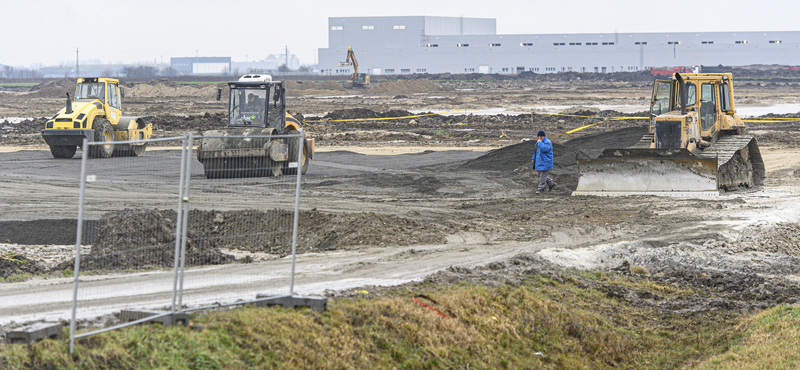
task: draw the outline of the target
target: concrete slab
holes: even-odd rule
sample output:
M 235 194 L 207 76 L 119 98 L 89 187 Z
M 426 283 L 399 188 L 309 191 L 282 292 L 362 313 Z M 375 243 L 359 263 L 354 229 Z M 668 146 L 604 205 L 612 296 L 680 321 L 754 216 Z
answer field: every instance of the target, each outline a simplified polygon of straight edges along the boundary
M 44 322 L 40 322 L 16 329 L 6 334 L 6 341 L 11 344 L 20 343 L 32 343 L 44 339 L 60 339 L 61 337 L 63 325 L 62 323 Z
M 150 317 L 154 317 L 153 319 L 142 322 L 145 323 L 159 323 L 165 326 L 174 326 L 179 325 L 188 326 L 189 320 L 189 314 L 185 313 L 172 313 L 165 311 L 147 311 L 123 310 L 120 314 L 120 319 L 122 323 L 132 322 Z
M 319 312 L 327 310 L 327 298 L 325 297 L 278 296 L 263 294 L 258 294 L 256 297 L 257 301 L 255 306 L 260 307 L 274 306 L 279 305 L 287 308 L 308 307 Z

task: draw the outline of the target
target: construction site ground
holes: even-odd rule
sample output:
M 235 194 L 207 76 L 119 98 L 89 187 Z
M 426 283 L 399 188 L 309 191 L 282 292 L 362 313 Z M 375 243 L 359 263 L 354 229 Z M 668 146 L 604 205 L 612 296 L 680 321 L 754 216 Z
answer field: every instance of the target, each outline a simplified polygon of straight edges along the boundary
M 331 81 L 288 82 L 288 110 L 305 121 L 306 133 L 317 140 L 317 152 L 302 183 L 298 276 L 295 291 L 305 295 L 344 295 L 356 288 L 392 285 L 425 280 L 445 284 L 467 281 L 490 285 L 512 283 L 519 272 L 534 268 L 620 271 L 630 275 L 629 266 L 643 266 L 652 280 L 696 289 L 698 295 L 678 300 L 611 291 L 628 301 L 677 313 L 723 310 L 753 312 L 781 303 L 797 303 L 800 291 L 800 122 L 749 122 L 749 130 L 758 140 L 768 173 L 764 187 L 708 199 L 637 196 L 607 198 L 570 196 L 579 178 L 575 157 L 597 155 L 603 148 L 631 146 L 647 132 L 645 117 L 653 81 L 626 82 L 577 80 L 548 82 L 513 80 L 497 81 L 450 81 L 404 80 L 379 84 L 370 89 L 351 90 Z M 2 277 L 27 273 L 35 275 L 29 282 L 48 277 L 51 286 L 72 281 L 53 270 L 73 258 L 81 151 L 71 160 L 54 160 L 40 136 L 45 120 L 61 108 L 75 81 L 61 79 L 27 91 L 0 92 L 0 255 L 13 250 L 31 261 L 24 269 L 0 258 Z M 226 99 L 215 101 L 218 84 L 184 85 L 165 81 L 127 85 L 122 109 L 128 115 L 142 116 L 155 125 L 154 137 L 179 136 L 225 126 Z M 750 81 L 735 85 L 735 100 L 740 113 L 750 109 L 762 116 L 773 110 L 779 117 L 800 117 L 797 84 Z M 554 144 L 555 167 L 551 174 L 558 185 L 551 192 L 535 195 L 538 178 L 529 165 L 536 131 L 545 130 Z M 30 311 L 0 305 L 0 323 L 6 330 L 30 319 L 65 319 L 69 305 L 31 306 Z M 207 273 L 224 274 L 258 268 L 283 272 L 287 249 L 268 256 L 254 254 L 252 263 L 227 265 Z M 258 281 L 237 286 L 246 299 L 270 286 L 280 290 L 286 281 Z M 125 282 L 124 290 L 147 282 L 146 273 Z M 192 181 L 215 181 L 205 179 L 196 161 Z M 92 160 L 98 170 L 116 163 L 112 160 Z M 354 121 L 345 119 L 404 117 L 410 118 Z M 143 166 L 159 157 L 146 154 L 141 159 Z M 595 125 L 570 134 L 565 132 L 591 124 Z M 230 202 L 237 202 L 237 193 L 229 192 Z M 176 151 L 167 146 L 148 150 Z M 229 284 L 207 289 L 231 289 Z M 47 286 L 37 291 L 46 298 Z M 430 112 L 448 112 L 441 115 L 423 115 Z M 236 251 L 238 257 L 252 251 Z

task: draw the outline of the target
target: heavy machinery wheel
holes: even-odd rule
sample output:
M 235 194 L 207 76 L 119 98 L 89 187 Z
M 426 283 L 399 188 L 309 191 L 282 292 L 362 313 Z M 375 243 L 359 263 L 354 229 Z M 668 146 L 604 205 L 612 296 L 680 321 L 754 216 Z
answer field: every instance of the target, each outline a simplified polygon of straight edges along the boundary
M 298 152 L 298 140 L 295 138 L 290 138 L 288 144 L 288 149 L 289 159 L 286 164 L 284 171 L 287 175 L 297 175 L 297 168 L 301 168 L 301 174 L 305 175 L 307 171 L 308 167 L 308 145 L 305 139 L 303 141 L 303 150 L 301 159 L 301 163 L 298 164 L 298 166 L 293 168 L 288 167 L 288 164 L 297 160 Z M 285 134 L 297 134 L 297 130 L 288 130 Z
M 93 158 L 108 158 L 112 156 L 114 151 L 114 135 L 112 127 L 107 119 L 99 117 L 94 119 L 92 126 L 94 130 L 93 142 L 104 142 L 104 145 L 92 145 L 89 149 L 89 155 Z
M 58 146 L 50 146 L 50 150 L 54 158 L 59 158 L 68 159 L 73 157 L 77 149 L 77 146 L 73 145 Z

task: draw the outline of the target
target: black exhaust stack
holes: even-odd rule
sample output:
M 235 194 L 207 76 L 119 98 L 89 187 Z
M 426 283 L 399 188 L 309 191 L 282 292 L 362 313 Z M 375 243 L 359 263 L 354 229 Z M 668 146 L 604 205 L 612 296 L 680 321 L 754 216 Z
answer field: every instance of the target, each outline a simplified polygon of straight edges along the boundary
M 686 95 L 685 82 L 679 73 L 675 73 L 675 77 L 676 79 L 679 83 L 679 93 L 681 109 L 681 115 L 685 115 L 687 114 L 686 103 Z
M 73 113 L 71 101 L 69 94 L 70 93 L 66 93 L 67 97 L 66 104 L 66 109 L 65 114 L 71 114 Z

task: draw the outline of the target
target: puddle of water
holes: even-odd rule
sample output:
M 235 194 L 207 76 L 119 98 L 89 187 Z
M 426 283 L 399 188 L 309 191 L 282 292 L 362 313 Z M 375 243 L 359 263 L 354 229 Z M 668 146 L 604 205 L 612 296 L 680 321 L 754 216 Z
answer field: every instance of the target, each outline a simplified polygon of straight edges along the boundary
M 32 120 L 35 118 L 31 117 L 0 117 L 0 122 L 6 121 L 7 122 L 13 124 L 17 124 L 23 121 L 28 120 Z

